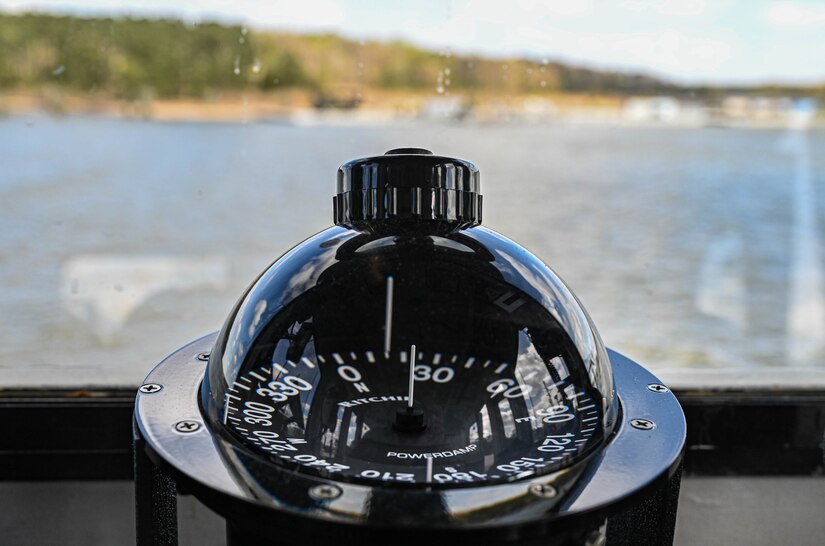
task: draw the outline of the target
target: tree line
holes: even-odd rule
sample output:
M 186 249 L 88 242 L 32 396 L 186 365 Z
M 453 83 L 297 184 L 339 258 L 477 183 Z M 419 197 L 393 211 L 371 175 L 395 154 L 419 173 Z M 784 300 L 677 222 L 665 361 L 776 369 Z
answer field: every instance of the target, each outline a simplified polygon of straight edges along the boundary
M 0 88 L 33 89 L 54 86 L 130 99 L 145 97 L 204 97 L 223 91 L 256 89 L 269 91 L 286 88 L 300 88 L 331 94 L 368 89 L 403 90 L 414 92 L 448 92 L 556 93 L 561 92 L 603 94 L 713 94 L 724 90 L 712 88 L 685 88 L 648 75 L 587 69 L 541 59 L 496 59 L 429 51 L 399 42 L 360 42 L 333 35 L 300 35 L 249 29 L 242 26 L 209 22 L 195 24 L 173 19 L 111 18 L 91 18 L 37 13 L 23 14 L 0 14 Z M 795 93 L 823 93 L 823 89 L 771 87 L 742 89 L 738 92 Z

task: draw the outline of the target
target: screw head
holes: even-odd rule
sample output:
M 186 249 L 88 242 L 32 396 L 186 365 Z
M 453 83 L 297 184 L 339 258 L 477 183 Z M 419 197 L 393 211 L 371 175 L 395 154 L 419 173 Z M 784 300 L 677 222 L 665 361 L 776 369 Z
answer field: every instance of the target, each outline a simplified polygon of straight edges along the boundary
M 536 483 L 530 485 L 529 492 L 533 495 L 542 498 L 552 498 L 556 497 L 558 493 L 556 488 L 551 485 L 547 484 Z
M 162 390 L 162 386 L 158 384 L 151 383 L 147 383 L 140 386 L 138 390 L 142 393 L 149 394 L 158 392 Z
M 322 484 L 320 485 L 316 485 L 309 489 L 309 496 L 316 500 L 332 500 L 342 496 L 342 490 L 337 486 L 330 484 Z
M 632 427 L 642 430 L 651 430 L 656 427 L 654 422 L 646 419 L 634 419 L 630 421 Z
M 197 359 L 201 361 L 208 361 L 210 357 L 210 353 L 209 352 L 205 352 L 197 355 Z
M 653 384 L 648 384 L 647 389 L 653 392 L 660 393 L 662 393 L 661 394 L 670 392 L 670 389 L 664 385 L 655 383 Z
M 175 424 L 174 428 L 178 432 L 186 434 L 195 432 L 201 428 L 201 424 L 197 421 L 189 420 L 184 420 Z

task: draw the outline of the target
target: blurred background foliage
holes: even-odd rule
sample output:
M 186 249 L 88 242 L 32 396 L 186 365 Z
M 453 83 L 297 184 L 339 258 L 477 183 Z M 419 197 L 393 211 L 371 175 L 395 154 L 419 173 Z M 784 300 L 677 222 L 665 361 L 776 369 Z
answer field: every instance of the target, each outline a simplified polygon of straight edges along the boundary
M 541 59 L 493 59 L 426 51 L 401 42 L 359 42 L 332 35 L 300 35 L 263 31 L 215 23 L 189 23 L 172 19 L 86 18 L 41 14 L 0 14 L 0 87 L 11 89 L 36 89 L 54 85 L 77 91 L 97 93 L 124 99 L 196 97 L 207 98 L 216 92 L 253 89 L 271 91 L 286 88 L 303 88 L 322 94 L 346 88 L 363 88 L 428 92 L 449 90 L 470 94 L 477 91 L 510 93 L 555 93 L 708 95 L 721 89 L 683 87 L 645 75 L 586 69 Z M 750 88 L 750 92 L 823 95 L 825 87 L 813 88 Z

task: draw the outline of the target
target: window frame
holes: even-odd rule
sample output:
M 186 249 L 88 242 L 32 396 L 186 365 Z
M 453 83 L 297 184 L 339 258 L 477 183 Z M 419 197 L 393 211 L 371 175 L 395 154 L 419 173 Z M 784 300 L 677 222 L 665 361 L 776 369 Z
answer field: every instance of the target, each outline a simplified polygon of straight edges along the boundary
M 0 481 L 100 481 L 133 479 L 132 428 L 136 390 L 128 388 L 104 389 L 0 390 Z M 757 476 L 761 475 L 810 476 L 825 474 L 823 430 L 825 430 L 825 389 L 812 388 L 808 390 L 708 389 L 673 390 L 685 412 L 688 433 L 685 453 L 684 470 L 687 475 L 706 476 Z

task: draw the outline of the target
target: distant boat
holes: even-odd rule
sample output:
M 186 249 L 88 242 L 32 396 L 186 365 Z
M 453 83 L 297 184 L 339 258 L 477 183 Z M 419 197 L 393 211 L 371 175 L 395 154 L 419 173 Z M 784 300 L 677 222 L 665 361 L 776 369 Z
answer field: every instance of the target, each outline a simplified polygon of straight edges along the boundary
M 354 94 L 347 97 L 339 96 L 329 93 L 319 92 L 313 100 L 313 106 L 317 109 L 342 109 L 346 110 L 358 108 L 362 102 L 362 99 L 358 96 Z

